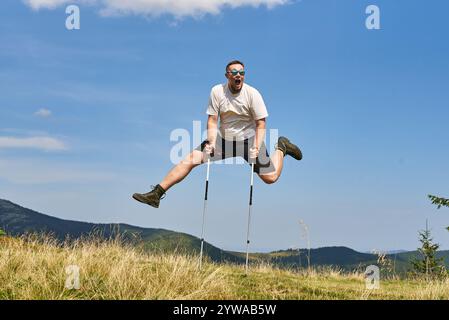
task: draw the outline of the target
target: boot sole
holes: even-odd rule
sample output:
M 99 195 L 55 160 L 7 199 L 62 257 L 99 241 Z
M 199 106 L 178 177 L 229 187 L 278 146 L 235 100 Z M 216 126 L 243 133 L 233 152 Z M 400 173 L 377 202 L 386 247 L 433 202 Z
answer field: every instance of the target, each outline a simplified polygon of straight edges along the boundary
M 297 154 L 291 156 L 293 157 L 293 158 L 297 160 L 301 160 L 302 158 L 302 153 L 300 149 L 298 148 L 300 147 L 295 146 L 295 148 L 294 148 Z

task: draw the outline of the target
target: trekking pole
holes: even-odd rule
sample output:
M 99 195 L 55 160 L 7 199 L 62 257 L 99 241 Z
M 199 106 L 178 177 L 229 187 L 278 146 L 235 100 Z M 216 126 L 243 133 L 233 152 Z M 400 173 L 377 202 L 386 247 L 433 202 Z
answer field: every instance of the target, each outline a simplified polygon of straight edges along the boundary
M 205 194 L 204 201 L 203 214 L 202 223 L 201 242 L 201 246 L 200 255 L 199 268 L 201 271 L 202 265 L 203 248 L 204 242 L 204 231 L 205 221 L 205 217 L 207 206 L 208 187 L 209 179 L 210 159 L 210 157 L 209 156 L 207 163 L 207 173 L 206 177 Z
M 249 207 L 248 216 L 247 235 L 246 254 L 246 276 L 248 273 L 248 267 L 249 249 L 249 245 L 250 241 L 249 240 L 250 224 L 252 207 L 253 184 L 254 170 L 254 162 L 252 162 L 251 165 L 251 173 L 250 192 Z

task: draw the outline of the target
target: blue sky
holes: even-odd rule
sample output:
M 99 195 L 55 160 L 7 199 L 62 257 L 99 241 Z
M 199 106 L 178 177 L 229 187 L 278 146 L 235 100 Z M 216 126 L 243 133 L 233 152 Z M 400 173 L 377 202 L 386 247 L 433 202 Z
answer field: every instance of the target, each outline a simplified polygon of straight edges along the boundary
M 211 86 L 225 81 L 223 69 L 228 61 L 237 58 L 246 63 L 247 82 L 261 91 L 269 112 L 268 125 L 298 144 L 303 150 L 304 158 L 300 163 L 286 157 L 282 178 L 275 185 L 266 185 L 256 178 L 251 236 L 253 250 L 271 250 L 305 245 L 298 220 L 302 219 L 308 226 L 312 247 L 343 245 L 359 250 L 413 249 L 418 246 L 417 234 L 428 218 L 436 241 L 449 250 L 449 233 L 443 229 L 449 224 L 449 210 L 435 208 L 425 196 L 429 193 L 448 197 L 449 131 L 447 121 L 449 114 L 449 29 L 446 22 L 447 1 L 389 1 L 383 0 L 361 1 L 310 0 L 296 1 L 254 0 L 262 6 L 239 6 L 243 1 L 234 1 L 234 7 L 194 6 L 201 1 L 185 0 L 186 7 L 157 7 L 149 0 L 141 7 L 117 11 L 106 1 L 89 4 L 77 1 L 81 14 L 81 29 L 69 31 L 65 27 L 67 3 L 37 10 L 40 0 L 21 1 L 5 0 L 0 3 L 0 197 L 44 213 L 67 219 L 95 222 L 120 222 L 147 227 L 170 229 L 200 236 L 205 167 L 196 168 L 189 177 L 170 191 L 157 210 L 131 200 L 132 193 L 147 191 L 151 184 L 157 184 L 172 166 L 169 155 L 176 142 L 169 140 L 173 129 L 183 128 L 192 132 L 192 121 L 206 121 L 205 111 Z M 211 170 L 206 239 L 215 245 L 226 249 L 245 250 L 249 173 L 247 165 L 213 165 Z M 365 8 L 371 4 L 379 5 L 381 15 L 381 30 L 367 30 Z M 198 8 L 194 17 L 190 8 Z

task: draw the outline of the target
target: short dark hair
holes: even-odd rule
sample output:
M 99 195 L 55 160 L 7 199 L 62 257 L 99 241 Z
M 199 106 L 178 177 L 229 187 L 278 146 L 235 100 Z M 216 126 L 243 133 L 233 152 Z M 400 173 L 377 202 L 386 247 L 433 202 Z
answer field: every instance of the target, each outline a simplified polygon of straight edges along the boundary
M 225 71 L 227 72 L 230 65 L 237 64 L 239 64 L 243 66 L 244 68 L 244 63 L 240 62 L 242 61 L 236 60 L 234 60 L 230 62 L 226 65 L 226 67 Z

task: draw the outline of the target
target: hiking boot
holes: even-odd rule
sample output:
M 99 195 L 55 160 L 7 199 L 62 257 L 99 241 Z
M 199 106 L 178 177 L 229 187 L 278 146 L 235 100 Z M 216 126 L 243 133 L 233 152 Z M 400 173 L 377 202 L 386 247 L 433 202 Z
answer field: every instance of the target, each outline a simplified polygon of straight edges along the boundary
M 165 191 L 159 184 L 155 186 L 152 186 L 153 190 L 149 192 L 144 194 L 134 193 L 132 197 L 136 200 L 154 207 L 158 209 L 161 198 L 162 199 L 165 194 Z
M 302 153 L 300 149 L 295 145 L 289 141 L 290 140 L 285 137 L 281 136 L 282 137 L 279 137 L 276 149 L 280 150 L 284 153 L 284 157 L 287 155 L 293 156 L 292 157 L 297 160 L 301 160 L 302 158 Z

